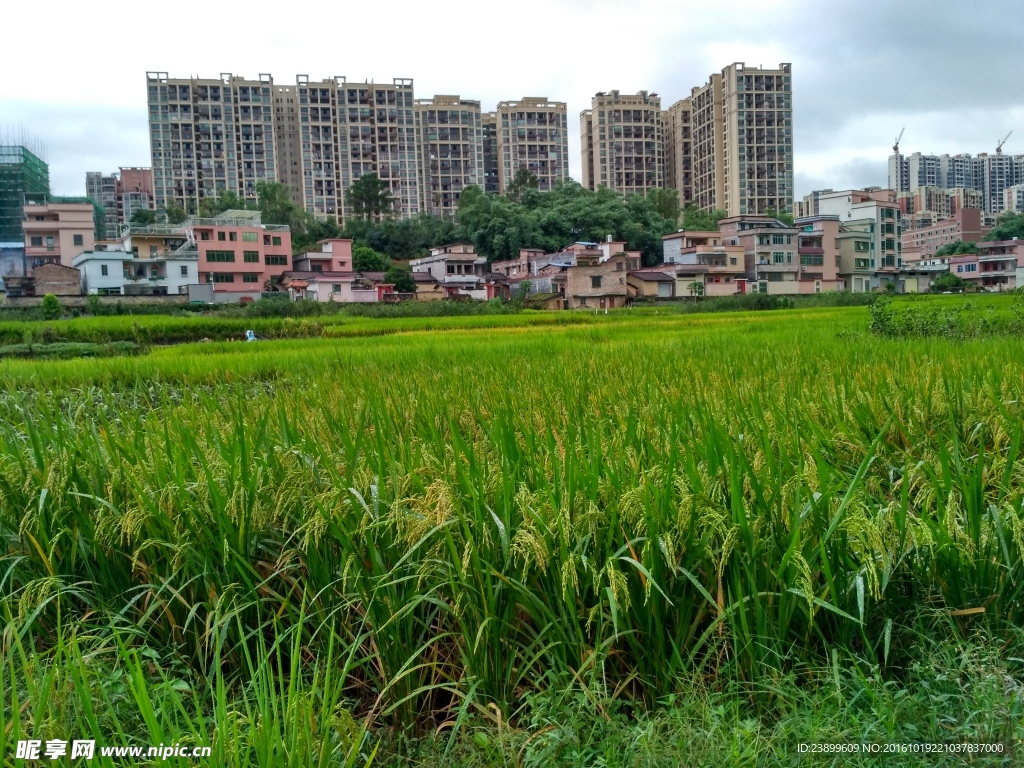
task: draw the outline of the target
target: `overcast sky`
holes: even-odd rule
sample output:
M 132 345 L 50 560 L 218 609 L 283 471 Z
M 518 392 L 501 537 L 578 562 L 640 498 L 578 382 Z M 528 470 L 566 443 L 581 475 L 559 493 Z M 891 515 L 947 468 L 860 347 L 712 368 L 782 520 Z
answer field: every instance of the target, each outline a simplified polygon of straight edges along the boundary
M 1020 0 L 863 0 L 855 4 L 826 0 L 736 0 L 720 5 L 702 0 L 528 0 L 495 4 L 472 0 L 313 3 L 290 7 L 264 0 L 221 4 L 183 0 L 157 6 L 114 0 L 94 5 L 59 0 L 46 6 L 46 35 L 6 35 L 0 74 L 0 127 L 22 127 L 45 142 L 55 194 L 84 194 L 84 172 L 151 163 L 147 133 L 145 71 L 158 70 L 176 77 L 271 73 L 277 83 L 294 83 L 296 74 L 389 82 L 396 77 L 413 77 L 417 99 L 451 93 L 478 100 L 489 111 L 498 101 L 532 95 L 568 102 L 571 174 L 580 177 L 578 115 L 596 91 L 656 91 L 667 107 L 731 62 L 770 66 L 793 63 L 796 194 L 824 187 L 844 188 L 886 183 L 886 163 L 895 136 L 906 126 L 901 149 L 929 153 L 992 152 L 998 140 L 1013 129 L 1004 151 L 1024 154 L 1024 6 Z M 39 6 L 18 2 L 4 11 L 5 26 L 13 30 L 39 29 Z

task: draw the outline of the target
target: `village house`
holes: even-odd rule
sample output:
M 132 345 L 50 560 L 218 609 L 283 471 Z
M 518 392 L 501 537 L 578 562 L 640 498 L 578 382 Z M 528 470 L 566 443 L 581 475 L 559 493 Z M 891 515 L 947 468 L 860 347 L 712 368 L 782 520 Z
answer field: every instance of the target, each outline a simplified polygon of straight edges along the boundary
M 81 284 L 81 276 L 79 270 L 72 267 L 56 263 L 44 263 L 33 268 L 31 279 L 34 286 L 34 296 L 44 296 L 49 293 L 58 296 L 78 296 L 82 295 Z
M 297 272 L 333 272 L 344 273 L 353 271 L 352 246 L 352 240 L 339 238 L 318 241 L 319 248 L 293 256 L 293 270 Z
M 981 277 L 980 285 L 987 290 L 999 291 L 1012 290 L 1024 284 L 1024 241 L 1014 240 L 977 242 L 980 253 L 978 257 L 978 273 Z
M 554 276 L 552 282 L 563 295 L 563 307 L 569 309 L 584 308 L 607 309 L 624 306 L 628 296 L 626 276 L 629 271 L 639 269 L 640 263 L 639 254 L 619 251 L 606 255 L 605 249 L 596 248 L 575 248 L 575 264 Z

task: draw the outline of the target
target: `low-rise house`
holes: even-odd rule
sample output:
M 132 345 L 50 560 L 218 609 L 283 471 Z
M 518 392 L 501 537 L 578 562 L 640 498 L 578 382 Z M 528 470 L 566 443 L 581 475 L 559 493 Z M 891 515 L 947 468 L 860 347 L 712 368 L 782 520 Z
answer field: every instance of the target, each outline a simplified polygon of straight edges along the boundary
M 353 268 L 352 251 L 352 240 L 339 238 L 318 241 L 319 248 L 296 255 L 293 259 L 293 271 L 326 272 L 351 272 Z
M 79 270 L 72 267 L 56 263 L 45 263 L 33 268 L 32 280 L 34 281 L 34 296 L 44 296 L 49 293 L 58 296 L 78 296 L 82 295 L 81 284 L 81 276 Z
M 800 268 L 797 251 L 799 230 L 775 218 L 761 215 L 741 215 L 722 219 L 719 224 L 724 244 L 742 246 L 744 250 L 745 276 L 755 281 L 758 292 L 776 295 L 790 295 L 800 293 Z
M 457 243 L 433 249 L 430 256 L 412 260 L 408 263 L 414 273 L 423 273 L 431 275 L 444 290 L 446 298 L 486 300 L 503 295 L 503 289 L 499 283 L 505 277 L 501 275 L 492 275 L 490 266 L 485 258 L 476 254 L 471 244 Z
M 680 230 L 674 233 L 667 234 L 662 237 L 663 253 L 663 262 L 668 263 L 688 263 L 684 260 L 679 257 L 683 251 L 700 246 L 717 246 L 722 245 L 722 233 L 717 230 L 710 231 L 692 230 Z
M 640 255 L 619 251 L 606 256 L 605 251 L 599 248 L 575 248 L 575 264 L 552 278 L 552 282 L 564 296 L 564 306 L 569 309 L 582 308 L 608 309 L 624 306 L 628 296 L 626 276 L 629 271 L 640 269 Z
M 1012 290 L 1023 285 L 1021 272 L 1024 268 L 1024 241 L 1014 239 L 1006 241 L 990 241 L 977 243 L 980 253 L 978 257 L 978 270 L 981 276 L 981 286 L 989 290 L 1001 291 Z
M 95 251 L 91 250 L 78 255 L 73 259 L 72 265 L 80 271 L 82 293 L 86 295 L 123 295 L 126 281 L 126 274 L 134 257 L 131 252 L 120 250 Z
M 426 272 L 413 272 L 413 278 L 416 286 L 415 295 L 415 301 L 427 301 L 440 300 L 446 298 L 446 291 L 430 273 Z
M 840 276 L 841 260 L 841 248 L 838 237 L 843 227 L 837 215 L 818 215 L 797 220 L 794 225 L 800 229 L 797 234 L 798 252 L 800 264 L 799 281 L 799 293 L 806 294 L 843 290 L 845 283 Z
M 50 202 L 46 203 L 31 203 L 24 206 L 22 227 L 24 232 L 25 252 L 29 270 L 43 264 L 61 264 L 70 268 L 73 258 L 82 252 L 93 248 L 95 240 L 95 208 L 91 203 Z
M 949 258 L 949 271 L 966 281 L 971 285 L 977 287 L 982 284 L 982 277 L 979 268 L 979 257 L 975 254 L 967 254 L 963 255 L 955 256 Z
M 655 268 L 641 270 L 635 270 L 627 273 L 626 282 L 628 295 L 635 298 L 671 298 L 675 295 L 676 279 L 675 274 Z

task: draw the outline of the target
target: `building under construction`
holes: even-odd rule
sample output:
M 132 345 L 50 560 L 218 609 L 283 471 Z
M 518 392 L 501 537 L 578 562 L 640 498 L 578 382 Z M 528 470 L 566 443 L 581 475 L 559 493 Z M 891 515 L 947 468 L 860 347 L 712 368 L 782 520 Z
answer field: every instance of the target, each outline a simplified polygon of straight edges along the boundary
M 24 133 L 11 131 L 0 131 L 0 243 L 23 243 L 22 221 L 24 204 L 32 202 L 44 203 L 50 196 L 49 169 L 45 159 L 45 149 L 39 141 Z

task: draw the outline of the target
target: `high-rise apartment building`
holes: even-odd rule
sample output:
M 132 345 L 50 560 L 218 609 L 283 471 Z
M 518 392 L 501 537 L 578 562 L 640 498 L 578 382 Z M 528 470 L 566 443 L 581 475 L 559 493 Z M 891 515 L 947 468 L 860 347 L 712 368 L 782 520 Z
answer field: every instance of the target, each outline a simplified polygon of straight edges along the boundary
M 1018 184 L 1004 189 L 1004 201 L 1003 210 L 1017 213 L 1024 212 L 1024 184 Z
M 106 175 L 101 172 L 86 172 L 86 196 L 104 209 L 104 227 L 101 233 L 103 239 L 111 240 L 118 239 L 121 234 L 121 228 L 128 223 L 137 210 L 153 208 L 153 180 L 152 169 L 137 167 L 123 167 L 117 173 Z
M 1008 155 L 998 151 L 993 154 L 981 153 L 973 157 L 969 154 L 944 155 L 925 155 L 919 152 L 908 155 L 892 155 L 889 159 L 889 185 L 900 192 L 915 192 L 922 187 L 937 187 L 944 190 L 963 189 L 974 190 L 981 193 L 983 210 L 993 215 L 1002 211 L 1005 204 L 1004 192 L 1007 188 L 1024 182 L 1024 154 Z
M 195 213 L 200 199 L 231 191 L 245 199 L 256 200 L 256 183 L 277 180 L 273 116 L 275 86 L 270 74 L 261 74 L 256 81 L 223 72 L 218 79 L 172 79 L 164 72 L 146 72 L 155 206 L 161 210 L 173 204 Z
M 662 113 L 662 132 L 664 147 L 665 186 L 678 190 L 680 206 L 685 207 L 693 202 L 692 131 L 692 101 L 687 98 L 676 102 Z
M 704 86 L 691 90 L 694 181 L 694 200 L 698 207 L 707 210 L 722 209 L 731 216 L 764 213 L 768 211 L 793 212 L 793 146 L 791 65 L 783 62 L 777 69 L 747 68 L 743 63 L 735 63 L 712 75 Z
M 545 97 L 525 97 L 517 101 L 504 101 L 499 103 L 495 112 L 498 183 L 498 192 L 503 193 L 520 168 L 527 168 L 538 180 L 539 190 L 548 190 L 569 179 L 567 111 L 565 102 L 551 102 Z
M 482 141 L 484 172 L 484 191 L 490 193 L 499 193 L 499 159 L 497 142 L 498 124 L 497 112 L 490 112 L 482 115 Z
M 470 185 L 485 188 L 482 117 L 479 101 L 465 100 L 458 96 L 437 95 L 433 99 L 415 101 L 416 138 L 418 159 L 418 180 L 422 210 L 437 215 L 454 215 L 463 190 Z
M 589 188 L 607 187 L 621 194 L 645 194 L 649 189 L 664 187 L 664 151 L 661 120 L 661 101 L 657 94 L 641 91 L 635 95 L 625 95 L 616 90 L 598 93 L 592 98 L 591 110 L 584 110 L 580 116 L 583 178 Z
M 391 84 L 349 83 L 343 76 L 312 83 L 305 74 L 297 77 L 296 93 L 299 119 L 298 146 L 302 159 L 302 199 L 305 210 L 321 217 L 342 217 L 352 215 L 352 208 L 345 196 L 352 182 L 366 174 L 376 174 L 388 187 L 395 200 L 395 212 L 404 218 L 420 212 L 415 129 L 413 79 L 395 78 Z

